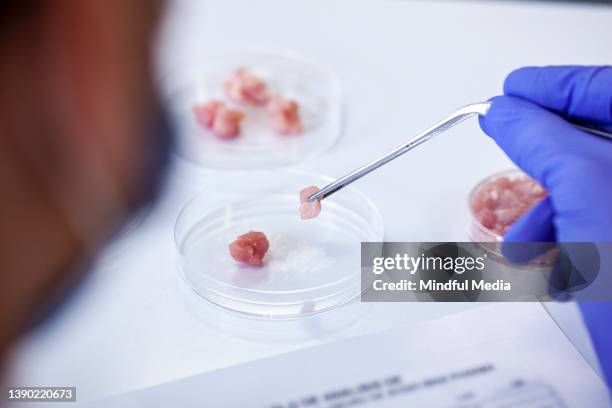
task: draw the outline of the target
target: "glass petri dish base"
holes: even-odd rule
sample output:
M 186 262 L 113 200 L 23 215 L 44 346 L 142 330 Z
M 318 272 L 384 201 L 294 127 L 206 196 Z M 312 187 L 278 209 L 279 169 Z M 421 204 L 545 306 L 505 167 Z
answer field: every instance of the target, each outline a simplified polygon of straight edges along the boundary
M 317 219 L 304 221 L 299 218 L 297 192 L 307 179 L 310 184 L 322 184 L 327 180 L 318 176 L 290 173 L 285 181 L 294 180 L 297 184 L 288 189 L 272 190 L 260 195 L 237 197 L 235 193 L 214 192 L 218 200 L 225 200 L 225 204 L 211 203 L 209 192 L 203 192 L 191 201 L 179 215 L 175 233 L 181 273 L 189 286 L 200 296 L 224 308 L 246 315 L 270 318 L 291 318 L 305 316 L 332 309 L 348 302 L 360 295 L 360 242 L 365 241 L 381 241 L 383 232 L 380 215 L 369 199 L 355 190 L 347 189 L 334 200 L 326 200 L 321 214 Z M 270 248 L 264 259 L 264 267 L 258 268 L 238 263 L 229 255 L 228 244 L 238 236 L 252 230 L 265 232 L 270 243 Z
M 163 82 L 167 104 L 178 136 L 175 146 L 178 155 L 206 168 L 237 171 L 260 170 L 289 167 L 321 153 L 334 144 L 342 130 L 342 111 L 343 97 L 340 83 L 335 74 L 324 66 L 292 51 L 257 48 L 249 48 L 206 55 L 194 61 L 188 71 L 182 74 L 167 75 Z M 233 104 L 223 95 L 223 83 L 236 68 L 245 67 L 267 83 L 272 94 L 279 94 L 298 102 L 304 130 L 300 135 L 279 135 L 270 129 L 265 108 L 251 107 Z M 241 110 L 246 114 L 240 136 L 232 140 L 220 140 L 209 131 L 197 124 L 192 110 L 194 106 L 216 99 L 224 101 L 233 107 Z

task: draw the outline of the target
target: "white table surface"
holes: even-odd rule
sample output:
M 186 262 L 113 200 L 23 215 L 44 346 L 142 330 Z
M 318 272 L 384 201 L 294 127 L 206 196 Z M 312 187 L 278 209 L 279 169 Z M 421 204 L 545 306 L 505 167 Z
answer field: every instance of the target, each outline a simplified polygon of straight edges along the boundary
M 159 42 L 159 71 L 175 70 L 203 51 L 248 45 L 260 45 L 290 48 L 316 59 L 336 71 L 346 91 L 346 129 L 340 141 L 327 153 L 299 167 L 336 177 L 396 144 L 461 105 L 488 98 L 500 92 L 504 76 L 514 68 L 525 65 L 566 64 L 604 64 L 612 62 L 612 50 L 608 41 L 612 36 L 612 8 L 532 3 L 433 1 L 275 1 L 196 0 L 171 2 Z M 110 246 L 80 290 L 57 316 L 31 335 L 15 350 L 11 383 L 21 385 L 76 385 L 81 401 L 140 388 L 316 344 L 418 322 L 481 305 L 464 304 L 406 303 L 368 305 L 355 303 L 329 314 L 290 323 L 253 322 L 220 312 L 188 296 L 178 277 L 172 236 L 173 224 L 182 205 L 207 182 L 224 178 L 177 159 L 172 169 L 164 194 L 139 227 Z M 383 215 L 387 241 L 467 241 L 465 230 L 466 195 L 472 186 L 484 176 L 512 166 L 508 159 L 479 129 L 476 121 L 470 121 L 421 147 L 359 182 L 357 187 L 371 197 Z M 594 361 L 592 349 L 574 304 L 548 306 L 557 320 L 587 359 Z

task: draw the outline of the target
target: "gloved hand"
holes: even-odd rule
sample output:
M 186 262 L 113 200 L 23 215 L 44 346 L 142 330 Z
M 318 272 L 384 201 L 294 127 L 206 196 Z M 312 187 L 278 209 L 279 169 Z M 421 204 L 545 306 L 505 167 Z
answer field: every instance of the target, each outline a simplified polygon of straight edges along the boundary
M 504 96 L 494 97 L 489 113 L 480 119 L 481 128 L 493 138 L 515 163 L 547 189 L 550 196 L 534 207 L 513 225 L 505 237 L 505 242 L 557 241 L 562 242 L 612 242 L 612 140 L 592 135 L 569 124 L 566 119 L 609 131 L 612 127 L 612 67 L 547 67 L 543 68 L 522 68 L 510 74 L 504 84 Z M 584 302 L 579 305 L 609 385 L 612 384 L 612 304 L 605 302 Z M 603 270 L 599 273 L 612 273 L 612 270 Z
M 480 119 L 482 129 L 491 136 L 513 161 L 529 175 L 540 182 L 549 191 L 549 197 L 538 204 L 513 225 L 505 237 L 506 241 L 514 242 L 549 241 L 572 242 L 612 242 L 612 141 L 580 130 L 568 123 L 566 119 L 600 127 L 612 126 L 612 67 L 552 67 L 540 68 L 530 67 L 514 71 L 507 78 L 504 85 L 504 96 L 493 97 L 490 112 Z

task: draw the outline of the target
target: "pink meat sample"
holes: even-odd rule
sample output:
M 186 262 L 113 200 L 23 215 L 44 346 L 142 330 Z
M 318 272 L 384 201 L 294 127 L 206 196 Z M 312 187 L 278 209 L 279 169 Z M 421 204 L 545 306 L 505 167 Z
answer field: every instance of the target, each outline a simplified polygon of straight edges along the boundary
M 229 109 L 222 101 L 214 100 L 202 105 L 197 105 L 192 108 L 197 121 L 200 125 L 212 131 L 215 135 L 221 139 L 234 139 L 240 134 L 241 124 L 245 117 L 244 113 L 237 110 Z
M 311 186 L 301 190 L 299 194 L 300 194 L 300 206 L 299 211 L 301 219 L 311 219 L 317 217 L 321 211 L 321 203 L 319 199 L 313 202 L 309 202 L 307 198 L 321 190 L 315 186 Z
M 217 113 L 220 108 L 226 106 L 223 102 L 218 100 L 214 100 L 205 104 L 197 105 L 193 106 L 193 112 L 196 118 L 196 121 L 202 126 L 206 128 L 212 128 L 215 117 Z
M 255 106 L 263 106 L 269 101 L 269 94 L 266 83 L 254 75 L 248 70 L 245 68 L 237 68 L 232 74 L 224 83 L 224 90 L 227 97 L 231 102 Z
M 511 179 L 507 177 L 501 177 L 490 181 L 482 186 L 475 194 L 471 203 L 471 208 L 472 212 L 478 221 L 487 229 L 501 236 L 505 235 L 510 227 L 515 222 L 534 205 L 546 196 L 547 194 L 540 184 L 527 176 Z
M 245 117 L 243 112 L 223 107 L 218 110 L 217 115 L 216 115 L 211 129 L 213 133 L 222 139 L 234 139 L 240 134 L 241 124 Z
M 296 101 L 284 99 L 281 95 L 275 95 L 267 105 L 269 122 L 272 129 L 276 132 L 284 135 L 303 133 L 303 125 L 300 117 L 299 106 Z
M 251 231 L 239 236 L 236 240 L 229 244 L 229 248 L 230 254 L 235 261 L 246 263 L 252 266 L 259 267 L 263 267 L 263 258 L 269 248 L 269 242 L 266 236 L 261 232 L 255 231 Z

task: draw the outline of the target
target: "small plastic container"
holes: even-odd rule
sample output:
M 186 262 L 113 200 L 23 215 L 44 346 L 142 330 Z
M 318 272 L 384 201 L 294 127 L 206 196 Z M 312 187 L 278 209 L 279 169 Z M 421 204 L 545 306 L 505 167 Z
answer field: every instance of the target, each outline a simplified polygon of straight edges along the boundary
M 468 230 L 469 238 L 474 242 L 484 242 L 499 243 L 503 241 L 503 236 L 498 234 L 494 231 L 485 227 L 479 220 L 473 210 L 473 203 L 478 192 L 485 186 L 503 177 L 514 179 L 527 176 L 526 174 L 517 169 L 512 169 L 493 174 L 480 181 L 470 192 L 468 196 Z
M 192 62 L 191 66 L 165 76 L 161 84 L 166 96 L 165 100 L 178 136 L 175 148 L 179 155 L 198 165 L 219 170 L 265 170 L 292 166 L 329 148 L 341 134 L 342 128 L 343 95 L 340 83 L 335 74 L 327 68 L 292 51 L 250 48 L 241 50 L 205 55 Z M 270 128 L 265 107 L 249 107 L 230 103 L 224 95 L 223 84 L 236 68 L 245 67 L 266 82 L 272 94 L 278 93 L 284 97 L 296 100 L 299 105 L 304 132 L 297 135 L 279 135 Z M 192 110 L 195 105 L 205 103 L 214 99 L 224 100 L 228 105 L 241 110 L 246 114 L 241 133 L 235 140 L 220 140 L 197 123 Z
M 333 309 L 354 299 L 360 294 L 360 243 L 364 241 L 383 241 L 382 218 L 373 204 L 366 196 L 352 188 L 347 188 L 323 202 L 323 209 L 319 217 L 311 220 L 301 220 L 298 213 L 300 188 L 311 185 L 323 186 L 333 180 L 319 175 L 289 171 L 273 174 L 238 177 L 219 188 L 202 192 L 189 202 L 179 214 L 175 229 L 175 238 L 180 272 L 190 288 L 203 298 L 223 308 L 245 315 L 268 318 L 295 318 Z M 264 259 L 264 266 L 260 268 L 250 267 L 237 262 L 229 255 L 228 244 L 238 236 L 252 230 L 265 232 L 270 242 L 270 248 Z
M 519 169 L 511 169 L 494 174 L 484 179 L 475 186 L 470 192 L 468 198 L 468 235 L 471 241 L 477 243 L 491 255 L 492 255 L 494 260 L 505 263 L 510 263 L 503 255 L 501 251 L 501 245 L 504 237 L 491 229 L 484 226 L 479 220 L 473 210 L 473 205 L 475 198 L 479 191 L 487 185 L 502 178 L 506 178 L 513 181 L 521 178 L 530 177 Z M 549 251 L 543 255 L 525 264 L 525 266 L 536 267 L 550 267 L 556 256 L 556 251 Z

